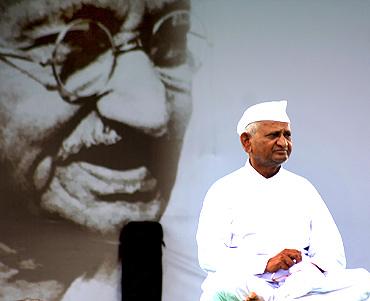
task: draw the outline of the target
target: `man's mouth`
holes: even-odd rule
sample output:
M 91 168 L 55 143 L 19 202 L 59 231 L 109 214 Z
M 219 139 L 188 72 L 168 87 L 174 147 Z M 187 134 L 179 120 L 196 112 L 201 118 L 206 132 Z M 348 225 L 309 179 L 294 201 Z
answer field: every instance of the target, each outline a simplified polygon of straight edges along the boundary
M 113 129 L 105 125 L 95 113 L 91 113 L 63 142 L 56 156 L 52 159 L 46 158 L 41 162 L 36 170 L 34 178 L 35 185 L 40 191 L 48 181 L 44 178 L 53 176 L 52 173 L 65 177 L 61 170 L 73 169 L 76 181 L 84 182 L 87 188 L 103 201 L 111 201 L 115 199 L 129 201 L 139 200 L 146 201 L 154 197 L 158 192 L 158 174 L 152 174 L 154 167 L 152 153 L 152 139 L 131 129 L 119 134 Z
M 42 193 L 41 204 L 47 211 L 55 212 L 80 224 L 92 223 L 94 227 L 104 231 L 118 225 L 127 220 L 156 219 L 163 213 L 164 205 L 167 201 L 174 179 L 175 169 L 170 155 L 168 158 L 169 166 L 162 166 L 167 158 L 159 154 L 160 150 L 155 149 L 161 138 L 150 137 L 133 129 L 128 129 L 119 133 L 110 127 L 104 126 L 102 120 L 95 113 L 91 113 L 63 142 L 62 146 L 54 158 L 46 157 L 37 167 L 34 176 L 35 187 Z M 106 219 L 106 225 L 102 220 Z
M 84 162 L 80 162 L 78 163 L 74 163 L 76 171 L 81 177 L 80 181 L 84 182 L 84 189 L 88 188 L 93 195 L 98 199 L 105 202 L 114 202 L 118 201 L 131 202 L 142 202 L 146 203 L 156 198 L 159 193 L 157 181 L 150 173 L 147 168 L 143 166 L 135 169 L 121 171 L 117 170 L 108 169 L 104 167 L 94 165 Z
M 288 152 L 288 150 L 286 149 L 277 149 L 273 151 L 276 153 L 287 154 Z

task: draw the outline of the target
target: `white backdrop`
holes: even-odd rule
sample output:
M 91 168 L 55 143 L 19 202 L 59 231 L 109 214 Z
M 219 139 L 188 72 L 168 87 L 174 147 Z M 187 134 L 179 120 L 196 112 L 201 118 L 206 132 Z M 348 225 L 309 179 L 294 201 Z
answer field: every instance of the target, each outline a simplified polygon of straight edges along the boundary
M 193 10 L 206 25 L 208 38 L 212 44 L 207 53 L 202 67 L 194 79 L 194 108 L 182 155 L 180 170 L 170 204 L 162 221 L 164 227 L 167 247 L 165 253 L 164 301 L 193 301 L 198 299 L 203 273 L 198 267 L 195 238 L 198 215 L 204 195 L 213 181 L 244 164 L 246 157 L 242 150 L 235 130 L 237 121 L 246 107 L 257 102 L 276 99 L 287 99 L 292 126 L 294 143 L 292 156 L 286 166 L 290 170 L 308 178 L 318 189 L 332 213 L 342 234 L 346 251 L 348 268 L 363 267 L 370 270 L 369 200 L 370 190 L 370 127 L 369 123 L 370 105 L 370 1 L 351 1 L 252 1 L 200 0 L 193 2 Z

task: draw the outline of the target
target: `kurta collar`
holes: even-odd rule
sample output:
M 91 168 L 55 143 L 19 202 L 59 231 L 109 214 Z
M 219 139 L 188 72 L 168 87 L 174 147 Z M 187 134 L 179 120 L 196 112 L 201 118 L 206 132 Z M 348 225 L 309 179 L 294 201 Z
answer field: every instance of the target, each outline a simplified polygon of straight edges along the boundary
M 252 175 L 253 177 L 257 178 L 261 181 L 270 181 L 268 182 L 274 181 L 280 178 L 282 174 L 283 172 L 284 174 L 284 168 L 281 166 L 278 172 L 273 176 L 269 178 L 266 178 L 255 170 L 252 165 L 251 165 L 249 160 L 246 161 L 244 168 L 248 174 Z

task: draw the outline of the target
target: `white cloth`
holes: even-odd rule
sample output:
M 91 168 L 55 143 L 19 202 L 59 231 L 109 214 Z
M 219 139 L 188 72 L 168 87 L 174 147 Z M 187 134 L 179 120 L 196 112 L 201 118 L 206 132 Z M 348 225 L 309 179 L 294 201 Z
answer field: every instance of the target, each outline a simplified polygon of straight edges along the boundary
M 244 132 L 247 126 L 251 123 L 259 121 L 267 121 L 265 120 L 273 121 L 277 121 L 290 123 L 290 120 L 286 112 L 287 102 L 286 100 L 282 100 L 278 101 L 272 101 L 260 103 L 253 105 L 246 109 L 239 121 L 237 125 L 237 132 L 239 136 Z
M 277 289 L 267 283 L 261 276 L 264 272 L 267 260 L 286 248 L 300 250 L 307 255 L 308 261 L 315 264 L 332 275 L 344 271 L 346 263 L 342 240 L 337 227 L 328 209 L 317 191 L 309 181 L 282 168 L 276 175 L 270 178 L 265 178 L 256 171 L 247 162 L 245 166 L 217 181 L 209 190 L 205 198 L 199 220 L 197 236 L 199 264 L 209 274 L 202 287 L 204 292 L 202 300 L 208 301 L 207 296 L 222 288 L 228 289 L 235 292 L 240 296 L 244 296 L 250 291 L 255 291 L 265 297 L 265 300 L 277 300 L 272 298 L 284 285 Z M 306 287 L 299 292 L 295 290 L 294 295 L 304 295 L 313 288 Z M 312 285 L 317 286 L 317 279 L 312 278 Z M 305 270 L 306 277 L 315 275 Z M 280 300 L 290 300 L 285 297 Z

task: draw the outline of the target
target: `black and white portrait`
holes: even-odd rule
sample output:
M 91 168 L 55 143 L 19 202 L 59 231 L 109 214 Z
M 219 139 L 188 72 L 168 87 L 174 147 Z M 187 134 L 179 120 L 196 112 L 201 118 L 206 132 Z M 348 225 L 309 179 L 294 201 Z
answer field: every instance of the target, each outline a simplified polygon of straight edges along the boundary
M 187 49 L 187 37 L 190 26 L 190 5 L 188 1 L 73 0 L 67 1 L 19 0 L 0 2 L 0 163 L 1 175 L 0 232 L 0 300 L 40 299 L 45 301 L 68 300 L 120 300 L 118 249 L 118 233 L 128 221 L 158 221 L 166 209 L 175 180 L 184 135 L 191 113 L 191 77 L 196 62 Z

